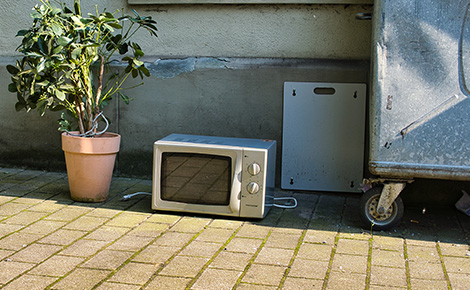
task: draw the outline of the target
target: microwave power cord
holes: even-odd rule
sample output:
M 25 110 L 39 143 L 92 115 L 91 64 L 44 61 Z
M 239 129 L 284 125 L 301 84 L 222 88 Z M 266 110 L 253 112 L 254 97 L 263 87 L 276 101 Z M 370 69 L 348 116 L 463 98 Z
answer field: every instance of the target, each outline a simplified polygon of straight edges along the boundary
M 284 200 L 293 201 L 294 203 L 293 205 L 281 204 L 272 203 L 274 204 L 272 205 L 279 208 L 288 209 L 292 209 L 297 207 L 298 203 L 295 197 L 276 197 L 275 196 L 274 201 Z M 152 195 L 152 193 L 144 192 L 135 192 L 137 193 L 128 194 L 123 196 L 120 200 L 122 201 L 126 201 L 135 196 L 140 195 Z
M 137 193 L 128 194 L 123 196 L 120 200 L 121 201 L 126 201 L 133 197 L 137 195 L 152 195 L 152 193 L 144 192 L 135 192 Z
M 298 203 L 296 199 L 297 198 L 291 197 L 276 197 L 275 196 L 274 201 L 283 200 L 290 200 L 294 202 L 294 204 L 292 205 L 283 204 L 279 204 L 273 203 L 273 206 L 280 208 L 287 209 L 292 209 L 297 207 Z

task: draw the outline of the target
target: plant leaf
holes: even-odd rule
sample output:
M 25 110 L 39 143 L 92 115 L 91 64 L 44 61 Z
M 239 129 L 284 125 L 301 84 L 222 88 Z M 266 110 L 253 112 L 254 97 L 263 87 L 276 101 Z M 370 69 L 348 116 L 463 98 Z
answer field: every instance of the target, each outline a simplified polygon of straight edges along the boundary
M 69 44 L 72 40 L 70 38 L 63 36 L 57 39 L 57 43 L 62 46 L 65 46 Z
M 54 33 L 54 34 L 58 36 L 62 34 L 63 33 L 63 29 L 61 28 L 59 24 L 55 23 L 52 23 L 51 26 L 52 30 Z
M 16 67 L 12 65 L 7 65 L 6 68 L 9 73 L 13 75 L 16 75 L 19 71 L 20 70 Z

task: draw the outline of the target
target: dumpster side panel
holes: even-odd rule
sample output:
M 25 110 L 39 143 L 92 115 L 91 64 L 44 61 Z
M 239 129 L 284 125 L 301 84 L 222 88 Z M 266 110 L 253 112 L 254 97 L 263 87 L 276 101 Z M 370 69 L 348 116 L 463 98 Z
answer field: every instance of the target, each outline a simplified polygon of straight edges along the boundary
M 418 177 L 427 178 L 470 180 L 470 102 L 467 84 L 470 73 L 470 65 L 466 63 L 470 58 L 470 21 L 468 21 L 469 0 L 462 1 L 430 0 L 384 0 L 376 2 L 374 14 L 373 42 L 372 93 L 370 103 L 371 124 L 369 169 L 374 174 L 384 176 L 408 178 Z

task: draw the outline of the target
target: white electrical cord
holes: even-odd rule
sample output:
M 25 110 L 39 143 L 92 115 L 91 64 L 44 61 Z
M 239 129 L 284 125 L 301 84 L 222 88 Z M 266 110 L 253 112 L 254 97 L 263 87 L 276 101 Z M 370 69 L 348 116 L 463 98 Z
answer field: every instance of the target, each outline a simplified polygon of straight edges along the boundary
M 274 201 L 281 200 L 290 200 L 294 202 L 294 204 L 292 205 L 279 204 L 273 203 L 272 205 L 279 208 L 290 209 L 296 208 L 298 204 L 296 198 L 292 197 L 277 197 L 279 198 L 274 198 Z M 120 200 L 122 201 L 126 201 L 135 196 L 140 195 L 152 195 L 152 193 L 144 192 L 135 192 L 137 193 L 128 194 L 123 196 Z
M 65 130 L 69 135 L 77 137 L 92 137 L 96 135 L 100 135 L 106 132 L 109 127 L 109 122 L 105 116 L 104 115 L 102 111 L 94 118 L 93 123 L 93 127 L 88 131 L 83 134 L 74 134 L 67 130 Z M 96 129 L 98 129 L 98 123 L 97 121 L 99 117 L 103 118 L 106 124 L 105 129 L 99 132 L 92 132 Z
M 284 205 L 273 203 L 273 206 L 280 208 L 288 209 L 292 209 L 297 207 L 298 203 L 296 199 L 297 198 L 291 197 L 277 197 L 279 198 L 274 198 L 274 201 L 279 200 L 290 200 L 294 201 L 294 205 Z
M 130 194 L 123 196 L 120 200 L 122 201 L 126 201 L 135 196 L 140 195 L 152 195 L 152 193 L 144 192 L 137 192 L 135 193 Z

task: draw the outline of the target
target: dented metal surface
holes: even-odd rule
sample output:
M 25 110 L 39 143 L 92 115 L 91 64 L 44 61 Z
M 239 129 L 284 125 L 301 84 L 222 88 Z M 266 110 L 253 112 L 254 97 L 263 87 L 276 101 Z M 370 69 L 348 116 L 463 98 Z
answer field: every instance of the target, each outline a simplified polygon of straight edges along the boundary
M 470 105 L 468 85 L 470 69 L 470 22 L 469 18 L 470 0 L 451 1 L 441 0 L 428 1 L 416 0 L 383 0 L 376 2 L 374 16 L 372 93 L 370 102 L 371 124 L 369 169 L 372 173 L 381 176 L 405 178 L 428 178 L 470 180 Z

